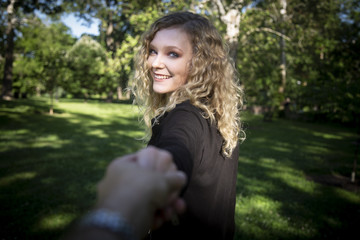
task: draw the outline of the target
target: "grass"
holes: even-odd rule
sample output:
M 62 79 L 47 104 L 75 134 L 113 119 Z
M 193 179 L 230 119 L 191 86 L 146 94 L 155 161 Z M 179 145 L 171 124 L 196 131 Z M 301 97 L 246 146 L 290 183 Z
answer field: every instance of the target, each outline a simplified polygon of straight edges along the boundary
M 354 159 L 356 134 L 354 130 L 332 125 L 316 124 L 278 120 L 271 123 L 266 123 L 255 117 L 248 117 L 244 122 L 248 122 L 247 139 L 240 147 L 240 156 L 238 176 L 238 196 L 236 208 L 236 220 L 237 226 L 236 239 L 349 239 L 357 233 L 360 220 L 360 195 L 357 189 L 357 185 L 349 183 Z M 318 179 L 326 179 L 322 184 L 307 180 L 310 178 Z
M 48 102 L 42 98 L 8 102 L 0 101 L 0 239 L 56 239 L 64 233 L 72 221 L 87 211 L 94 203 L 96 182 L 101 178 L 107 163 L 116 157 L 141 149 L 146 144 L 136 139 L 142 136 L 143 129 L 138 123 L 137 108 L 125 103 L 104 103 L 96 101 L 83 102 L 72 100 L 62 100 L 55 105 L 55 115 L 48 115 Z M 360 218 L 360 194 L 356 184 L 349 183 L 356 145 L 352 143 L 358 138 L 353 129 L 333 125 L 296 122 L 277 119 L 270 123 L 264 123 L 259 116 L 246 115 L 245 119 L 247 139 L 240 147 L 237 193 L 235 239 L 346 239 L 358 234 Z M 328 179 L 321 183 L 308 179 Z

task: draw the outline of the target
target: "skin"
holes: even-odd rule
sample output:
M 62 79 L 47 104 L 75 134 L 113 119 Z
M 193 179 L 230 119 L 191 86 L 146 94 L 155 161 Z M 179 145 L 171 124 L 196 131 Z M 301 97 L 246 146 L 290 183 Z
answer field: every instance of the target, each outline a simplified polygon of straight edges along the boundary
M 94 208 L 104 208 L 116 213 L 117 212 L 121 214 L 135 230 L 135 234 L 137 239 L 144 237 L 150 228 L 155 228 L 161 226 L 163 222 L 171 219 L 174 215 L 182 213 L 185 209 L 185 202 L 178 195 L 186 181 L 186 177 L 184 173 L 176 170 L 176 167 L 169 152 L 150 146 L 133 154 L 124 156 L 114 160 L 110 163 L 103 178 L 99 183 L 97 187 L 97 203 Z M 67 240 L 90 240 L 94 239 L 111 240 L 119 239 L 120 237 L 105 229 L 93 227 L 84 227 L 78 226 L 64 238 Z
M 183 173 L 176 170 L 176 167 L 169 152 L 155 148 L 150 146 L 134 154 L 130 155 L 114 160 L 109 166 L 103 179 L 98 186 L 98 206 L 110 209 L 117 212 L 121 212 L 124 217 L 125 217 L 142 237 L 150 227 L 155 228 L 159 227 L 163 222 L 169 220 L 174 213 L 180 213 L 186 208 L 183 200 L 178 197 L 179 192 L 185 181 L 185 177 Z
M 151 70 L 151 74 L 153 81 L 153 90 L 157 93 L 162 94 L 171 93 L 187 82 L 189 63 L 193 55 L 192 50 L 192 45 L 186 32 L 180 28 L 166 28 L 157 32 L 154 38 L 150 43 L 149 56 L 147 60 L 148 65 Z

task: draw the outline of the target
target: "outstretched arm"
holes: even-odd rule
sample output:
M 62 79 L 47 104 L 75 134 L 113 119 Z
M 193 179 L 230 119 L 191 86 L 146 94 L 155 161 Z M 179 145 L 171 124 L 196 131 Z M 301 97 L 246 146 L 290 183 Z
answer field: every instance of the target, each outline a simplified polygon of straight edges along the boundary
M 158 227 L 165 221 L 170 219 L 173 214 L 182 212 L 185 208 L 185 202 L 177 196 L 187 180 L 183 172 L 177 171 L 172 159 L 172 156 L 166 151 L 158 149 L 154 147 L 148 147 L 134 154 L 129 155 L 116 159 L 110 163 L 102 180 L 99 182 L 97 190 L 97 203 L 90 216 L 85 217 L 85 224 L 79 226 L 69 237 L 69 239 L 126 239 L 128 229 L 135 239 L 139 239 L 144 236 L 151 227 Z M 123 228 L 123 234 L 120 228 L 117 234 L 112 228 L 117 226 L 102 226 L 98 225 L 99 219 L 86 219 L 87 218 L 104 218 L 107 217 L 112 217 L 124 225 L 118 227 Z

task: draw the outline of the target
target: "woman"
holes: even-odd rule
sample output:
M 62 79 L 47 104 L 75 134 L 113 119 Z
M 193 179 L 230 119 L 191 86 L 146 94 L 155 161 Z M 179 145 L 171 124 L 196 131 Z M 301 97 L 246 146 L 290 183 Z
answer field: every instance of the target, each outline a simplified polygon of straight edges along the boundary
M 141 48 L 137 55 L 136 62 L 137 71 L 134 92 L 137 103 L 144 107 L 144 115 L 143 119 L 151 131 L 151 138 L 148 144 L 166 150 L 171 153 L 178 169 L 186 173 L 188 182 L 182 193 L 184 199 L 187 205 L 187 211 L 176 220 L 151 233 L 151 239 L 232 239 L 234 232 L 234 221 L 238 151 L 238 141 L 241 130 L 239 116 L 239 110 L 242 106 L 242 91 L 236 84 L 237 80 L 234 69 L 220 35 L 214 26 L 205 18 L 199 15 L 188 12 L 178 12 L 163 17 L 154 22 L 148 31 L 143 36 Z

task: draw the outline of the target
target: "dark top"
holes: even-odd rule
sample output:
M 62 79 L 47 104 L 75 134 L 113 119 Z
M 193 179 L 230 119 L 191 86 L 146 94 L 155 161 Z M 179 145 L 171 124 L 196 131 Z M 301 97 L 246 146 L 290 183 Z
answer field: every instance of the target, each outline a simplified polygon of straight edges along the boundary
M 187 209 L 185 213 L 179 217 L 179 224 L 168 223 L 159 229 L 152 232 L 151 239 L 183 239 L 233 239 L 234 231 L 234 219 L 236 192 L 236 183 L 239 151 L 237 146 L 230 159 L 222 156 L 222 147 L 223 139 L 216 126 L 210 123 L 210 119 L 205 119 L 198 108 L 187 101 L 177 105 L 172 111 L 165 114 L 152 129 L 152 136 L 148 144 L 170 151 L 173 156 L 174 161 L 178 168 L 186 173 L 188 180 L 188 184 L 183 191 L 183 196 L 187 205 Z

